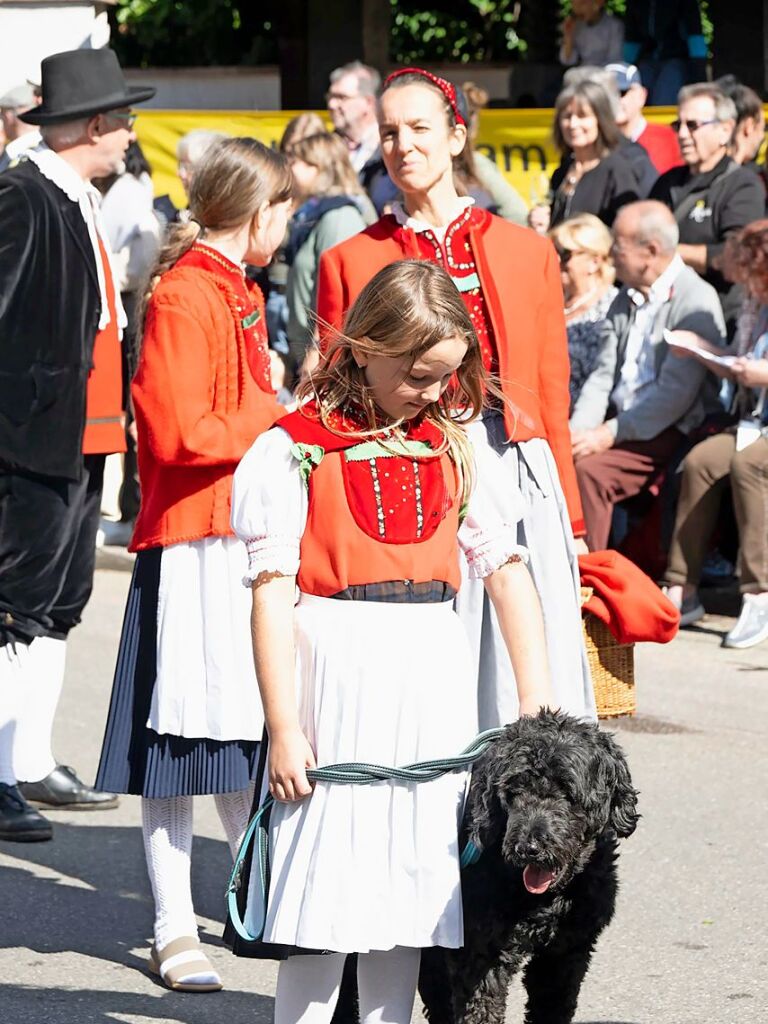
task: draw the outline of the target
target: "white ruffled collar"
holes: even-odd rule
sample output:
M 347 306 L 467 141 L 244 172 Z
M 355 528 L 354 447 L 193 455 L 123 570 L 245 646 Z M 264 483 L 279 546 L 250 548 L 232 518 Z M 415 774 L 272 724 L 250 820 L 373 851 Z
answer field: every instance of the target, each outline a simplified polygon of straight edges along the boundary
M 471 197 L 458 197 L 455 213 L 446 224 L 437 228 L 425 221 L 409 216 L 400 200 L 392 203 L 392 212 L 399 224 L 409 228 L 418 233 L 429 231 L 438 235 L 443 235 L 454 221 L 469 207 L 475 204 L 475 200 Z

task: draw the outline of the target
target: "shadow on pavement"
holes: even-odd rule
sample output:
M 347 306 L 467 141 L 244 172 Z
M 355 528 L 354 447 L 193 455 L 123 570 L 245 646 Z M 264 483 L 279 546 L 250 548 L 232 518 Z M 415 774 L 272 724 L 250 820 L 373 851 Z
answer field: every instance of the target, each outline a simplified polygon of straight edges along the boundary
M 113 1024 L 117 1021 L 134 1017 L 160 1021 L 183 1021 L 187 1024 L 209 1024 L 215 1020 L 227 1020 L 234 1023 L 265 1024 L 272 1019 L 273 999 L 248 993 L 228 990 L 204 995 L 168 992 L 160 997 L 131 992 L 44 988 L 0 984 L 0 1004 L 3 1008 L 3 1021 L 19 1024 Z
M 134 967 L 142 967 L 147 958 L 130 953 L 135 947 L 148 947 L 152 930 L 153 907 L 145 865 L 141 830 L 136 827 L 113 827 L 94 824 L 72 825 L 54 821 L 54 839 L 51 843 L 21 844 L 0 842 L 0 852 L 17 863 L 0 865 L 0 905 L 2 909 L 0 948 L 26 948 L 40 953 L 75 952 Z M 231 864 L 227 843 L 195 835 L 193 848 L 192 891 L 197 914 L 224 923 L 224 888 Z M 220 944 L 220 931 L 201 933 L 201 941 Z M 62 877 L 44 877 L 50 872 Z M 44 870 L 36 873 L 33 864 Z

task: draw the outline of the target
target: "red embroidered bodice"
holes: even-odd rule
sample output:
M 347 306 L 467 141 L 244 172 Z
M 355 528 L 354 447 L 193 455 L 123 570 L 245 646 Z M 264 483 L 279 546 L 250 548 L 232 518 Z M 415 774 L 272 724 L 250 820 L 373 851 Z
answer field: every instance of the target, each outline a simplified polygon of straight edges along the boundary
M 436 235 L 430 230 L 415 232 L 409 228 L 400 228 L 413 234 L 419 257 L 441 264 L 451 277 L 460 293 L 469 313 L 480 344 L 484 366 L 489 373 L 497 374 L 499 369 L 497 348 L 470 241 L 470 228 L 480 222 L 485 216 L 484 211 L 469 205 L 452 223 L 446 231 L 442 246 Z
M 264 300 L 261 290 L 257 284 L 246 277 L 241 267 L 216 250 L 199 241 L 178 261 L 182 265 L 197 267 L 224 279 L 235 294 L 237 302 L 237 311 L 240 316 L 245 339 L 248 362 L 251 374 L 263 391 L 273 393 Z
M 457 532 L 459 517 L 456 473 L 448 455 L 438 453 L 443 437 L 434 425 L 425 421 L 411 423 L 404 435 L 396 439 L 387 432 L 366 437 L 359 434 L 364 425 L 350 418 L 334 417 L 329 429 L 320 422 L 313 402 L 277 422 L 294 440 L 294 451 L 309 486 L 308 517 L 301 544 L 299 587 L 304 592 L 328 597 L 352 586 L 405 580 L 421 584 L 440 580 L 457 589 L 459 584 Z

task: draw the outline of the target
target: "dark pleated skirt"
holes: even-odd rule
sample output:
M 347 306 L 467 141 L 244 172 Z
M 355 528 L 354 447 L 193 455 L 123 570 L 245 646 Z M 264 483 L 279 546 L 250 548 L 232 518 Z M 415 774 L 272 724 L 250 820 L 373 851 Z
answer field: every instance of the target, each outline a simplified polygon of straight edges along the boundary
M 127 600 L 110 705 L 95 787 L 103 791 L 139 795 L 152 798 L 223 793 L 246 789 L 258 772 L 259 743 L 251 741 L 220 741 L 209 739 L 192 739 L 157 733 L 146 726 L 156 677 L 157 609 L 162 548 L 141 551 L 137 556 Z

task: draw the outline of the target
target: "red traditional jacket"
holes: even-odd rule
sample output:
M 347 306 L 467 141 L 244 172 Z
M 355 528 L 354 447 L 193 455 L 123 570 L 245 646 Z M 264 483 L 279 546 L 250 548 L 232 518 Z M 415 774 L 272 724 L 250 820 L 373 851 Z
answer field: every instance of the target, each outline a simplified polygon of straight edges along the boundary
M 546 439 L 552 447 L 575 535 L 584 535 L 583 516 L 572 457 L 568 423 L 570 370 L 558 263 L 551 243 L 532 232 L 476 208 L 469 208 L 449 227 L 442 245 L 430 231 L 417 233 L 389 214 L 356 236 L 326 251 L 320 258 L 317 308 L 320 324 L 340 329 L 347 310 L 374 274 L 391 263 L 404 258 L 423 258 L 440 262 L 455 281 L 464 298 L 479 337 L 486 365 L 499 374 L 501 386 L 511 405 L 503 410 L 509 439 L 519 441 L 540 437 Z
M 313 402 L 277 422 L 291 437 L 309 485 L 308 521 L 301 540 L 298 585 L 303 593 L 329 597 L 356 586 L 394 582 L 410 584 L 446 583 L 455 593 L 460 584 L 458 550 L 459 506 L 457 475 L 448 454 L 439 454 L 443 436 L 432 423 L 413 421 L 401 442 L 386 433 L 365 437 L 360 435 L 361 424 L 337 415 L 330 429 L 321 423 Z
M 259 434 L 270 427 L 284 412 L 271 389 L 263 298 L 257 287 L 245 281 L 241 268 L 206 246 L 196 245 L 161 277 L 148 305 L 139 364 L 132 388 L 138 434 L 138 456 L 142 501 L 131 545 L 134 550 L 232 534 L 230 523 L 232 477 L 237 464 Z

